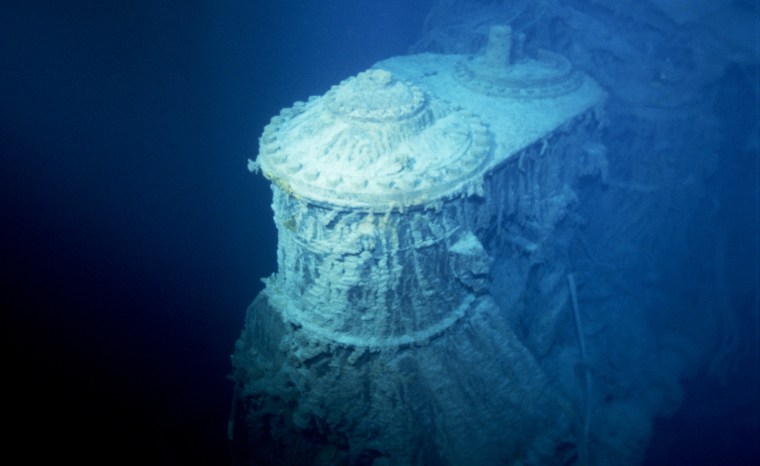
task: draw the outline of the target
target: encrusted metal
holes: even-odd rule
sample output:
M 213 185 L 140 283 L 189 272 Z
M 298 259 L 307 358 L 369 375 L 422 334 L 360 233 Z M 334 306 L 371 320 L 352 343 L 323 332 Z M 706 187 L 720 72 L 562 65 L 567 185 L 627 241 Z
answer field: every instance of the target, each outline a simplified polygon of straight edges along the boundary
M 570 464 L 579 441 L 570 402 L 548 380 L 531 353 L 510 326 L 510 309 L 501 309 L 490 292 L 495 256 L 514 256 L 514 275 L 499 285 L 523 294 L 531 268 L 543 262 L 554 227 L 567 218 L 576 199 L 572 186 L 577 177 L 603 169 L 603 149 L 586 153 L 601 122 L 598 110 L 605 98 L 600 88 L 556 55 L 542 52 L 536 60 L 522 60 L 501 70 L 499 64 L 516 58 L 510 43 L 495 42 L 481 70 L 479 58 L 427 55 L 391 58 L 331 89 L 326 94 L 283 110 L 263 131 L 258 158 L 248 165 L 272 181 L 274 218 L 278 231 L 278 272 L 265 280 L 266 288 L 249 309 L 245 330 L 235 350 L 233 365 L 249 436 L 272 444 L 272 458 L 302 464 Z M 542 287 L 552 296 L 551 306 L 537 307 L 530 323 L 534 347 L 552 344 L 567 290 L 556 279 Z M 495 29 L 494 41 L 510 38 L 510 29 Z M 267 460 L 257 444 L 252 464 Z
M 264 175 L 285 191 L 312 202 L 353 208 L 384 209 L 395 206 L 416 206 L 476 188 L 491 154 L 491 138 L 486 127 L 478 119 L 425 94 L 415 85 L 395 79 L 387 70 L 375 69 L 361 73 L 333 88 L 323 97 L 285 109 L 265 128 L 257 162 Z
M 478 92 L 495 96 L 522 99 L 535 99 L 556 97 L 576 91 L 583 82 L 583 75 L 573 68 L 572 64 L 565 58 L 558 54 L 544 50 L 538 50 L 534 57 L 527 57 L 522 47 L 522 40 L 517 41 L 518 47 L 515 54 L 512 50 L 512 32 L 508 26 L 496 26 L 491 29 L 488 45 L 484 54 L 466 57 L 454 66 L 454 75 L 461 84 Z

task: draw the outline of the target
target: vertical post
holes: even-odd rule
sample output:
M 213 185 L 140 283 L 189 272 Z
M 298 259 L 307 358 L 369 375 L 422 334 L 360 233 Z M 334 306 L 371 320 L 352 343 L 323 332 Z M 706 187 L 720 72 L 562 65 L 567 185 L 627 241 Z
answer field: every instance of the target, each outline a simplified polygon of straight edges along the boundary
M 485 54 L 486 66 L 493 68 L 504 68 L 510 65 L 510 57 L 512 37 L 512 30 L 510 26 L 506 25 L 496 25 L 491 27 Z

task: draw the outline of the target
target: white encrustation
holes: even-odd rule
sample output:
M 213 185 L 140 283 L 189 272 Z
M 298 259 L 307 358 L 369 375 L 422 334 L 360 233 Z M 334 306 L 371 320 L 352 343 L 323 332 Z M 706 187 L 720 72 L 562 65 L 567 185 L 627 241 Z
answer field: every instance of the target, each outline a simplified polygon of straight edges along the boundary
M 603 91 L 562 57 L 543 51 L 528 59 L 520 42 L 513 46 L 511 29 L 494 28 L 485 56 L 471 57 L 426 54 L 388 59 L 330 89 L 325 95 L 296 103 L 273 118 L 261 136 L 259 155 L 248 167 L 272 181 L 274 218 L 278 233 L 278 269 L 251 307 L 233 358 L 234 374 L 246 436 L 268 443 L 251 456 L 270 450 L 300 464 L 540 464 L 569 462 L 582 442 L 573 402 L 560 388 L 551 386 L 533 351 L 555 343 L 558 310 L 568 303 L 565 281 L 554 280 L 543 286 L 552 297 L 551 310 L 536 309 L 528 348 L 517 335 L 507 298 L 492 294 L 495 262 L 513 261 L 508 283 L 497 284 L 517 299 L 525 292 L 531 271 L 552 253 L 554 228 L 572 214 L 576 178 L 602 170 L 603 151 L 593 138 L 602 122 Z M 563 275 L 560 267 L 550 277 Z

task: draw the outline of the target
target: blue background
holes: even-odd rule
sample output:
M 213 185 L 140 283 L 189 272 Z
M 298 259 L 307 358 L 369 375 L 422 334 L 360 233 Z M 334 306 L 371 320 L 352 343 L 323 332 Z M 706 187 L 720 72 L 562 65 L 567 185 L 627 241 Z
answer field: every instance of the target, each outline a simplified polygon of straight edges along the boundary
M 255 158 L 259 133 L 271 116 L 298 99 L 325 92 L 332 85 L 383 58 L 404 53 L 416 37 L 430 3 L 346 1 L 323 2 L 161 1 L 115 2 L 18 2 L 0 7 L 0 197 L 3 345 L 10 364 L 4 372 L 10 444 L 28 445 L 28 460 L 44 455 L 106 461 L 115 458 L 158 464 L 227 464 L 226 425 L 231 396 L 229 355 L 242 327 L 246 307 L 262 287 L 260 280 L 274 271 L 276 242 L 268 183 L 246 171 L 247 158 Z

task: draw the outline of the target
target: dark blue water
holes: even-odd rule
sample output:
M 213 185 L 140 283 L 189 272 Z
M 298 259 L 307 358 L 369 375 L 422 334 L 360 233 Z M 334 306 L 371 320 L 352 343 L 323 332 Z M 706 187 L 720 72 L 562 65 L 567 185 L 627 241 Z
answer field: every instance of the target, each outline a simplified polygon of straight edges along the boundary
M 268 184 L 246 171 L 247 158 L 255 158 L 260 131 L 271 116 L 298 99 L 325 92 L 331 85 L 385 57 L 405 53 L 421 27 L 428 1 L 409 8 L 405 2 L 338 2 L 213 2 L 171 1 L 105 2 L 99 1 L 4 3 L 0 10 L 0 202 L 3 335 L 5 394 L 9 443 L 24 445 L 25 462 L 50 455 L 100 465 L 116 458 L 150 464 L 227 464 L 226 425 L 231 394 L 229 354 L 242 328 L 245 309 L 262 287 L 259 279 L 274 272 L 276 243 Z
M 385 58 L 405 53 L 418 38 L 431 1 L 283 1 L 20 2 L 0 6 L 0 251 L 4 400 L 5 440 L 30 463 L 44 457 L 72 459 L 79 464 L 107 464 L 117 459 L 152 464 L 229 464 L 226 425 L 230 407 L 229 356 L 242 327 L 245 308 L 263 286 L 258 280 L 275 271 L 276 241 L 267 182 L 245 170 L 247 158 L 255 158 L 260 130 L 279 109 L 315 94 Z M 757 380 L 755 354 L 749 354 L 723 385 L 706 376 L 686 383 L 685 409 L 656 425 L 649 464 L 749 464 L 758 459 Z M 722 195 L 726 225 L 733 226 L 728 238 L 747 252 L 729 257 L 735 279 L 757 285 L 758 149 L 750 159 L 730 164 L 715 178 L 714 189 Z M 739 96 L 726 95 L 716 112 L 757 130 L 757 87 Z M 757 294 L 735 304 L 756 350 Z M 739 402 L 712 406 L 727 393 Z M 757 74 L 757 61 L 743 68 Z

